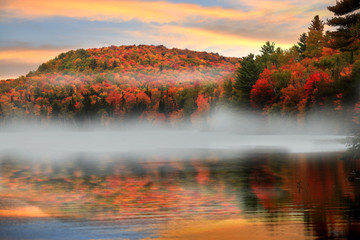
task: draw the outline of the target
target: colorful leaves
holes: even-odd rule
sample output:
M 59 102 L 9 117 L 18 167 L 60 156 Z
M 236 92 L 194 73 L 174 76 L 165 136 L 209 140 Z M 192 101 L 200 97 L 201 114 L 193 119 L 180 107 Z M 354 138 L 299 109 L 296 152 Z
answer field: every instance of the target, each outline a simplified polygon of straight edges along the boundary
M 275 93 L 267 78 L 260 78 L 255 84 L 252 89 L 251 91 L 251 95 L 250 100 L 252 107 L 256 109 L 260 109 L 260 110 L 265 108 L 265 106 L 271 105 L 275 100 Z M 267 72 L 264 74 L 260 76 L 268 77 Z
M 312 74 L 311 74 L 307 80 L 306 79 L 306 83 L 304 87 L 305 93 L 308 96 L 312 94 L 314 94 L 320 90 L 318 89 L 321 84 L 327 84 L 333 82 L 333 80 L 331 80 L 329 75 L 327 73 L 323 72 L 317 72 Z

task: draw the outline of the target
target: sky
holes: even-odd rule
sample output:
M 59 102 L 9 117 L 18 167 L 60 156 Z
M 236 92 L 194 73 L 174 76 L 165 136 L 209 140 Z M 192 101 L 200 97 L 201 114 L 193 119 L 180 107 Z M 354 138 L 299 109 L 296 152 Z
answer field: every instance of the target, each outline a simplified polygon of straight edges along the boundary
M 315 0 L 309 1 L 289 0 L 159 0 L 50 0 L 0 0 L 0 79 L 15 78 L 36 69 L 40 64 L 49 60 L 66 51 L 82 48 L 94 48 L 115 45 L 132 45 L 136 44 L 163 45 L 169 48 L 177 48 L 218 53 L 225 56 L 242 57 L 252 53 L 258 54 L 261 47 L 266 41 L 275 42 L 276 46 L 286 49 L 295 44 L 301 33 L 307 32 L 312 19 L 317 15 L 324 21 L 334 15 L 325 8 L 330 5 L 335 5 L 336 0 Z

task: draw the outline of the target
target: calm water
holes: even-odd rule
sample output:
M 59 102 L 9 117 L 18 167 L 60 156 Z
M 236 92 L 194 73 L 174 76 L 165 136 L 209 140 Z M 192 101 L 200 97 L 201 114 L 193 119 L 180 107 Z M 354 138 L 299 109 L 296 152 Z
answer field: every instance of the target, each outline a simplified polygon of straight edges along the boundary
M 240 157 L 222 158 L 222 151 L 189 151 L 187 157 L 167 156 L 133 156 L 103 157 L 96 160 L 90 160 L 85 156 L 80 155 L 74 159 L 53 162 L 43 159 L 30 162 L 18 157 L 2 157 L 2 173 L 0 197 L 0 239 L 242 239 L 314 239 L 360 239 L 360 180 L 351 172 L 360 168 L 360 161 L 341 160 L 341 153 L 290 153 L 269 151 L 265 153 L 244 154 Z

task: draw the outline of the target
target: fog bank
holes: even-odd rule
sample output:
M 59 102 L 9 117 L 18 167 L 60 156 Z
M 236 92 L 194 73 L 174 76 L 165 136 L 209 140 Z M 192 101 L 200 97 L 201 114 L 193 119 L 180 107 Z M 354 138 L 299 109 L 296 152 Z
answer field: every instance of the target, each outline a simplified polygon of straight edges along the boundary
M 0 156 L 20 156 L 26 158 L 39 159 L 46 158 L 59 160 L 81 154 L 93 157 L 100 157 L 106 155 L 130 155 L 140 157 L 156 156 L 161 157 L 185 157 L 194 153 L 215 151 L 222 154 L 226 158 L 248 153 L 267 152 L 277 151 L 294 153 L 317 152 L 334 152 L 346 150 L 345 136 L 336 135 L 331 122 L 327 122 L 314 120 L 300 127 L 296 121 L 290 119 L 274 118 L 266 122 L 263 118 L 249 114 L 234 113 L 222 110 L 210 116 L 198 121 L 196 125 L 191 126 L 185 124 L 177 126 L 153 126 L 149 123 L 129 122 L 105 127 L 98 124 L 85 124 L 81 127 L 67 126 L 55 121 L 45 126 L 40 124 L 23 124 L 15 123 L 1 127 L 0 138 Z

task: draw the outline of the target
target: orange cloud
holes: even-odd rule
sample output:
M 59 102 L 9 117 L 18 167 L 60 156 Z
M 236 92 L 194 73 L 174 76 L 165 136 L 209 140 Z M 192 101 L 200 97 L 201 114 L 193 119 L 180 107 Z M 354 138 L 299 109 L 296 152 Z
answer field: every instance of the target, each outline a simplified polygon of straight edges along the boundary
M 25 75 L 32 70 L 36 70 L 39 65 L 52 59 L 65 50 L 58 50 L 36 49 L 10 49 L 6 50 L 0 50 L 0 79 L 6 79 L 15 78 L 21 75 Z
M 126 21 L 134 19 L 149 23 L 154 22 L 162 23 L 179 22 L 194 17 L 221 19 L 232 19 L 243 20 L 256 17 L 259 17 L 265 13 L 259 11 L 247 12 L 239 10 L 216 7 L 205 7 L 194 4 L 182 3 L 172 3 L 164 1 L 128 1 L 100 0 L 80 0 L 76 1 L 70 0 L 54 0 L 50 1 L 36 0 L 11 0 L 4 3 L 0 8 L 8 13 L 7 17 L 34 18 L 42 17 L 63 16 L 73 18 L 84 18 L 92 20 L 106 21 Z
M 62 52 L 64 52 L 64 50 L 49 50 L 43 49 L 45 50 L 39 49 L 41 50 L 25 49 L 18 49 L 14 50 L 11 49 L 7 50 L 0 50 L 0 60 L 10 61 L 14 62 L 19 61 L 23 63 L 27 63 L 38 64 L 45 62 L 55 57 Z
M 204 39 L 199 36 L 210 35 L 215 38 L 210 40 L 214 45 L 216 41 L 222 45 L 228 43 L 241 42 L 248 45 L 252 45 L 269 40 L 278 42 L 287 37 L 292 42 L 296 41 L 297 36 L 304 32 L 315 14 L 329 14 L 325 7 L 320 12 L 316 9 L 324 5 L 324 0 L 315 0 L 310 3 L 300 4 L 294 0 L 260 0 L 256 1 L 250 0 L 227 0 L 235 5 L 242 4 L 247 6 L 247 10 L 241 10 L 240 6 L 234 9 L 212 6 L 204 6 L 187 3 L 174 3 L 165 1 L 117 0 L 54 0 L 50 1 L 36 0 L 12 0 L 3 2 L 0 8 L 5 13 L 2 19 L 15 18 L 22 18 L 29 19 L 62 16 L 78 19 L 86 19 L 94 21 L 123 21 L 138 20 L 154 27 L 153 23 L 160 23 L 174 34 L 173 39 L 177 41 L 175 35 L 189 33 L 190 31 L 200 39 Z M 269 26 L 274 30 L 269 39 L 262 39 L 261 29 L 265 27 Z M 252 39 L 244 38 L 244 33 L 236 30 L 239 25 L 247 35 L 253 35 Z M 214 32 L 216 24 L 219 23 L 217 33 Z M 130 30 L 129 34 L 135 36 L 136 32 Z M 235 34 L 223 34 L 226 30 Z M 141 33 L 137 35 L 141 37 L 145 34 Z M 282 46 L 288 43 L 280 42 Z M 256 31 L 251 27 L 256 27 Z M 210 27 L 214 31 L 209 31 Z
M 247 38 L 240 35 L 228 34 L 221 34 L 215 31 L 212 31 L 199 28 L 184 27 L 178 26 L 162 26 L 157 28 L 157 35 L 147 36 L 157 42 L 171 42 L 175 46 L 181 48 L 189 48 L 199 50 L 212 49 L 212 51 L 217 51 L 221 54 L 229 56 L 235 56 L 237 57 L 247 55 L 250 51 L 247 49 L 252 49 L 252 52 L 257 52 L 260 48 L 268 39 L 251 38 Z M 275 46 L 285 48 L 289 48 L 294 44 L 291 42 L 281 42 L 277 41 Z
M 85 18 L 90 20 L 107 21 L 127 21 L 135 19 L 148 23 L 155 22 L 161 23 L 180 22 L 193 18 L 199 19 L 207 19 L 205 18 L 218 19 L 245 20 L 260 18 L 265 18 L 267 23 L 279 23 L 285 20 L 292 21 L 297 21 L 303 19 L 307 19 L 315 14 L 311 10 L 312 5 L 304 4 L 303 6 L 295 5 L 290 1 L 269 1 L 265 0 L 255 1 L 242 1 L 253 8 L 251 11 L 243 11 L 238 8 L 233 9 L 218 7 L 208 7 L 187 3 L 174 3 L 163 1 L 145 1 L 137 0 L 133 1 L 99 0 L 54 0 L 50 1 L 36 0 L 12 0 L 3 2 L 0 9 L 8 13 L 3 18 L 15 17 L 32 19 L 42 17 L 63 16 L 73 18 Z M 325 14 L 330 15 L 328 11 L 324 9 L 321 14 Z M 322 3 L 323 0 L 316 1 Z

